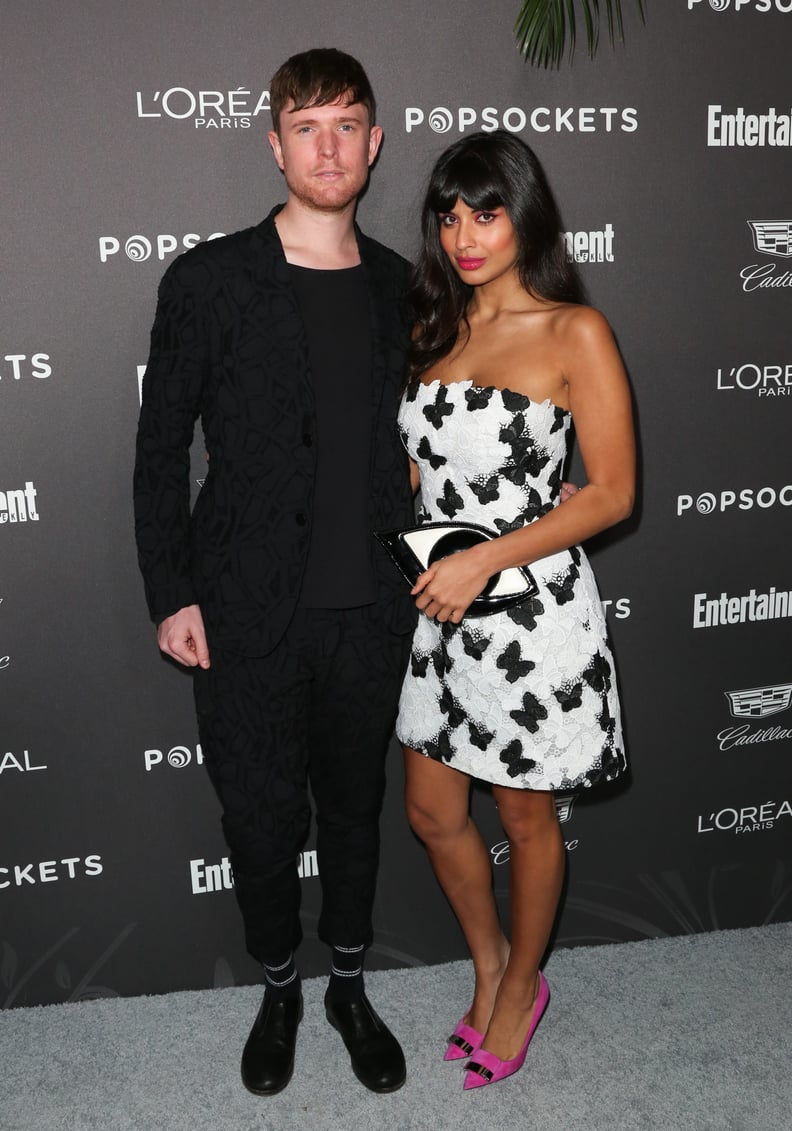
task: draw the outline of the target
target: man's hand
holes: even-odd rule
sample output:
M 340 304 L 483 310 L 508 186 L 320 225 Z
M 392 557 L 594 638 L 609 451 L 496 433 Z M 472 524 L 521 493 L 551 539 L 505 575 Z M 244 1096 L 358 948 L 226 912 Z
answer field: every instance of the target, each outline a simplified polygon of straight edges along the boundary
M 194 667 L 209 668 L 210 662 L 203 621 L 198 604 L 182 608 L 176 613 L 162 621 L 158 628 L 157 637 L 159 647 L 162 652 L 186 666 Z

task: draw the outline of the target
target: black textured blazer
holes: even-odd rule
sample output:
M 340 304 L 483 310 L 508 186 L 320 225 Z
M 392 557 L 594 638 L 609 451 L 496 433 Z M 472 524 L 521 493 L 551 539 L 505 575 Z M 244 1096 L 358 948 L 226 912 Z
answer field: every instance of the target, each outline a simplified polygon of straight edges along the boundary
M 247 655 L 264 655 L 278 643 L 292 616 L 299 594 L 310 538 L 316 454 L 308 349 L 300 311 L 274 221 L 278 207 L 259 225 L 194 247 L 174 261 L 161 280 L 139 420 L 134 487 L 136 539 L 150 613 L 157 621 L 190 604 L 201 605 L 209 643 Z M 408 264 L 399 255 L 355 229 L 371 298 L 373 341 L 371 408 L 370 522 L 372 530 L 411 525 L 413 513 L 406 454 L 397 433 L 396 416 L 403 383 L 408 335 L 403 306 Z M 409 632 L 416 616 L 404 581 L 372 536 L 371 545 L 383 615 L 394 632 Z M 209 458 L 206 482 L 190 515 L 189 452 L 195 421 L 200 414 Z

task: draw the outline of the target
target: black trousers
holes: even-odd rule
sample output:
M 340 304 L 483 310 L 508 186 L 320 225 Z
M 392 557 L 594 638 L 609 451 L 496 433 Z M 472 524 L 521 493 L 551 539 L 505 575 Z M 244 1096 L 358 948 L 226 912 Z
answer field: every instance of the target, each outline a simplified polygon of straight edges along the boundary
M 302 938 L 297 858 L 304 845 L 310 822 L 309 783 L 316 807 L 318 870 L 323 893 L 318 936 L 332 946 L 369 945 L 373 937 L 371 920 L 379 853 L 379 820 L 385 784 L 385 760 L 410 646 L 410 635 L 396 636 L 380 623 L 375 605 L 347 610 L 300 609 L 272 654 L 256 659 L 212 649 L 210 670 L 197 670 L 194 684 L 200 737 L 205 763 L 223 809 L 222 820 L 249 952 L 260 962 L 281 960 Z

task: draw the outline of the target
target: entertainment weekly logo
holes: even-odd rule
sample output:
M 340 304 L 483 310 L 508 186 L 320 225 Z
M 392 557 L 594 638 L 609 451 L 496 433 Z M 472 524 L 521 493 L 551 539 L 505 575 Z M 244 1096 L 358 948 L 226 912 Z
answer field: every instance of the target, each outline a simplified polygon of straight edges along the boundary
M 593 263 L 614 262 L 614 256 L 613 246 L 614 240 L 614 229 L 612 223 L 606 223 L 604 228 L 600 230 L 573 232 L 561 232 L 560 237 L 565 249 L 567 261 L 581 263 Z
M 204 240 L 208 241 L 225 236 L 224 232 L 215 232 L 205 238 L 196 233 L 189 233 L 179 236 L 161 233 L 150 237 L 140 234 L 135 234 L 125 238 L 112 235 L 99 236 L 99 262 L 105 264 L 123 251 L 128 259 L 136 263 L 145 262 L 153 256 L 161 262 L 174 253 L 190 249 Z
M 781 802 L 769 801 L 761 804 L 744 806 L 737 808 L 725 808 L 717 812 L 698 816 L 697 833 L 730 832 L 737 834 L 759 832 L 772 830 L 780 819 L 792 816 L 792 807 L 787 799 Z
M 766 510 L 779 506 L 792 507 L 792 483 L 779 488 L 767 486 L 759 489 L 750 488 L 721 490 L 719 493 L 703 492 L 694 497 L 691 493 L 677 495 L 677 518 L 687 513 L 705 515 L 716 513 L 723 513 L 735 507 L 741 511 L 749 511 L 755 508 Z
M 162 91 L 135 91 L 135 102 L 138 119 L 178 122 L 191 122 L 194 128 L 207 130 L 249 129 L 260 114 L 270 112 L 270 98 L 268 90 L 255 91 L 241 86 L 229 91 L 207 90 L 193 90 L 180 86 L 174 86 Z
M 23 488 L 6 488 L 0 490 L 0 525 L 26 522 L 31 521 L 39 521 L 39 515 L 36 508 L 36 501 L 37 491 L 32 481 L 26 481 Z
M 754 249 L 762 255 L 778 257 L 788 259 L 792 256 L 792 220 L 751 220 L 746 221 L 752 232 Z M 743 268 L 740 273 L 743 289 L 746 292 L 769 288 L 792 288 L 792 271 L 788 270 L 777 272 L 779 266 L 774 262 L 760 264 L 753 263 Z
M 404 109 L 405 131 L 408 135 L 427 128 L 437 134 L 463 133 L 470 129 L 491 132 L 500 129 L 517 134 L 529 129 L 540 134 L 552 132 L 557 134 L 570 133 L 620 132 L 633 133 L 638 129 L 638 110 L 633 107 L 550 107 L 542 106 L 527 110 L 521 107 L 513 106 L 504 109 L 490 106 L 479 108 L 459 106 L 453 108 L 438 106 L 431 109 L 409 106 Z
M 752 588 L 747 594 L 731 596 L 724 592 L 716 597 L 710 597 L 705 593 L 694 594 L 693 603 L 693 629 L 724 627 L 746 623 L 788 618 L 792 616 L 792 591 L 777 590 L 771 586 L 768 592 L 758 592 Z
M 233 874 L 228 857 L 222 857 L 219 863 L 211 864 L 200 858 L 190 860 L 189 865 L 191 889 L 193 895 L 208 894 L 226 890 L 232 890 L 234 885 Z M 315 849 L 301 852 L 297 859 L 297 871 L 300 879 L 317 878 L 319 874 L 317 853 Z
M 731 391 L 752 392 L 758 397 L 772 398 L 792 396 L 792 364 L 776 365 L 760 365 L 755 363 L 745 362 L 737 366 L 717 369 L 717 391 Z
M 731 112 L 725 112 L 721 104 L 709 104 L 707 111 L 707 147 L 753 148 L 758 147 L 788 148 L 792 143 L 792 110 L 779 113 L 775 107 L 769 107 L 764 113 L 747 113 L 742 105 Z
M 718 748 L 723 752 L 764 743 L 792 740 L 792 719 L 782 720 L 789 725 L 752 726 L 751 721 L 764 719 L 788 711 L 792 702 L 792 683 L 784 683 L 725 692 L 731 715 L 739 723 L 723 729 L 717 735 Z
M 560 824 L 565 824 L 571 819 L 573 807 L 577 795 L 573 793 L 557 793 L 554 799 L 557 816 Z M 508 840 L 504 840 L 493 845 L 490 849 L 493 865 L 502 865 L 508 862 L 510 858 L 510 848 Z M 579 838 L 564 841 L 566 850 L 570 852 L 575 851 L 579 846 Z
M 792 13 L 792 0 L 687 0 L 687 8 L 690 12 L 703 4 L 714 12 L 721 13 L 730 10 L 738 14 L 747 11 L 762 13 L 774 11 L 784 14 Z
M 29 378 L 45 379 L 51 376 L 52 368 L 50 364 L 50 355 L 43 352 L 37 352 L 30 355 L 23 353 L 9 353 L 2 358 L 4 363 L 0 368 L 0 385 L 5 380 L 6 385 Z

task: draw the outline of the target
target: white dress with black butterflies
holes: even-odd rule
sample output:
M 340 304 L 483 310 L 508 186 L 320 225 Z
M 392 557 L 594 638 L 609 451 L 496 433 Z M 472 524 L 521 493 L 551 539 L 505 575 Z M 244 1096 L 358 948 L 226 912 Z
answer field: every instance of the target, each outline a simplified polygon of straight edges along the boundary
M 397 733 L 402 743 L 479 779 L 506 786 L 544 790 L 565 790 L 615 778 L 625 767 L 619 705 L 605 618 L 593 572 L 580 546 L 532 562 L 529 567 L 539 587 L 539 593 L 507 611 L 441 625 L 421 614 L 400 702 Z M 462 382 L 446 385 L 413 383 L 404 396 L 398 423 L 406 448 L 421 470 L 421 501 L 418 522 L 469 520 L 506 533 L 530 523 L 559 504 L 562 469 L 567 452 L 571 415 L 548 401 L 539 404 L 518 393 Z

